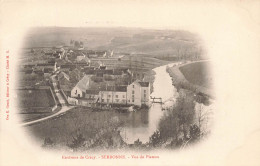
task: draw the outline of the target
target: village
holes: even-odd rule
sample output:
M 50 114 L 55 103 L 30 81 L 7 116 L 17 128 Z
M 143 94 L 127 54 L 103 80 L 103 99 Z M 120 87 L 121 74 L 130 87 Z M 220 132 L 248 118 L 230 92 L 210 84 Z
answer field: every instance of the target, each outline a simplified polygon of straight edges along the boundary
M 42 90 L 50 94 L 47 100 L 53 99 L 53 102 L 45 102 L 44 97 L 40 97 L 39 102 L 43 104 L 50 103 L 46 107 L 37 105 L 37 96 L 30 99 L 23 98 L 26 100 L 35 100 L 34 106 L 25 101 L 22 101 L 24 109 L 21 109 L 23 113 L 45 112 L 46 110 L 53 111 L 59 107 L 72 105 L 77 106 L 90 107 L 94 110 L 107 110 L 113 106 L 121 112 L 136 110 L 138 108 L 149 108 L 150 104 L 150 94 L 152 90 L 152 86 L 151 86 L 153 79 L 151 79 L 150 70 L 156 64 L 147 62 L 148 66 L 143 66 L 144 62 L 139 62 L 130 58 L 129 55 L 116 54 L 112 51 L 95 51 L 85 49 L 82 42 L 76 41 L 71 41 L 71 46 L 57 46 L 50 48 L 31 48 L 27 53 L 31 55 L 34 55 L 30 60 L 26 59 L 26 63 L 22 63 L 19 69 L 19 73 L 21 74 L 20 80 L 19 93 L 25 96 L 24 93 L 31 93 L 38 92 Z M 39 95 L 42 93 L 35 93 Z
M 84 29 L 78 34 L 78 29 L 49 28 L 43 33 L 33 32 L 20 52 L 17 87 L 15 96 L 18 102 L 17 108 L 21 126 L 30 131 L 43 147 L 52 148 L 60 147 L 74 151 L 92 149 L 110 149 L 131 148 L 151 149 L 155 147 L 162 147 L 176 148 L 185 146 L 192 139 L 192 143 L 207 135 L 210 131 L 208 126 L 211 126 L 212 101 L 211 84 L 212 78 L 208 71 L 210 64 L 208 60 L 203 60 L 199 43 L 190 33 L 182 32 L 171 32 L 170 34 L 158 32 L 123 31 L 110 29 L 111 34 L 101 29 L 96 30 Z M 85 33 L 89 33 L 83 37 L 77 36 Z M 167 38 L 161 37 L 163 35 L 169 36 Z M 208 116 L 201 117 L 202 113 Z M 188 41 L 193 41 L 191 45 Z

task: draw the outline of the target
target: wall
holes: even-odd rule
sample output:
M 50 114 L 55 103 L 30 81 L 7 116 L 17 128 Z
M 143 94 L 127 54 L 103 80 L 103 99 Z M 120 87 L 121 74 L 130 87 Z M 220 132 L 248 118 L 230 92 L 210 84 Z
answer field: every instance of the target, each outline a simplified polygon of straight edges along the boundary
M 99 102 L 104 103 L 113 104 L 111 103 L 116 104 L 126 104 L 126 99 L 127 95 L 126 92 L 122 92 L 108 91 L 100 91 L 99 96 Z
M 135 82 L 131 83 L 133 84 L 128 85 L 127 90 L 127 103 L 129 104 L 138 105 L 136 106 L 141 106 L 141 88 L 139 84 Z M 134 91 L 134 94 L 132 94 L 132 91 Z M 134 99 L 134 103 L 133 101 L 132 99 Z M 134 88 L 133 86 L 134 84 Z
M 141 90 L 141 103 L 144 104 L 149 105 L 150 93 L 150 86 L 146 87 L 142 87 Z M 147 93 L 144 92 L 145 90 L 146 92 Z M 146 93 L 146 97 L 145 95 Z
M 78 105 L 78 100 L 74 98 L 72 98 L 68 96 L 68 103 L 72 105 Z
M 81 97 L 83 96 L 83 93 L 82 92 L 77 86 L 75 87 L 71 90 L 71 97 Z M 80 96 L 78 96 L 78 95 L 79 95 Z

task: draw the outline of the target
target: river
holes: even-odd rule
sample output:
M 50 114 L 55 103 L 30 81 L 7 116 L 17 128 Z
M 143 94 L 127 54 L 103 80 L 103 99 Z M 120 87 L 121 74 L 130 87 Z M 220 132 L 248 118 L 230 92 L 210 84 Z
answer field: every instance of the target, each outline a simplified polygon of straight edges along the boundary
M 164 104 L 162 105 L 158 103 L 153 103 L 150 108 L 149 110 L 133 112 L 128 113 L 127 115 L 123 115 L 125 120 L 125 126 L 122 128 L 120 133 L 122 137 L 126 143 L 131 144 L 138 139 L 143 143 L 145 143 L 149 141 L 149 137 L 155 132 L 158 127 L 159 122 L 161 117 L 163 116 L 163 112 L 162 108 L 170 106 L 174 104 L 174 100 L 177 94 L 177 92 L 172 83 L 171 77 L 169 75 L 166 71 L 166 65 L 153 69 L 156 73 L 154 82 L 153 84 L 153 88 L 154 86 L 153 93 L 149 96 L 156 97 L 161 97 Z

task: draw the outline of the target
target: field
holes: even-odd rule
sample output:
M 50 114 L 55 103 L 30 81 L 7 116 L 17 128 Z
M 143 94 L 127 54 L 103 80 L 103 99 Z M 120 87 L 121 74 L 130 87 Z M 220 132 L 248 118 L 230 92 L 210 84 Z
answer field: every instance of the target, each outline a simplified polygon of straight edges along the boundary
M 19 100 L 19 108 L 24 111 L 24 110 L 29 113 L 31 112 L 35 112 L 34 110 L 40 109 L 39 110 L 43 109 L 43 110 L 54 106 L 55 104 L 55 100 L 52 95 L 51 91 L 48 89 L 19 89 L 18 88 L 17 93 Z
M 157 30 L 134 28 L 75 28 L 53 27 L 43 27 L 41 28 L 34 28 L 29 31 L 25 37 L 24 42 L 24 48 L 42 47 L 51 47 L 61 45 L 70 45 L 70 41 L 73 40 L 82 41 L 85 48 L 95 50 L 112 50 L 116 53 L 128 54 L 135 55 L 144 55 L 157 58 L 167 58 L 171 59 L 173 57 L 186 55 L 185 56 L 189 57 L 195 55 L 202 55 L 202 44 L 200 38 L 195 34 L 185 31 L 161 30 Z
M 187 80 L 191 83 L 197 85 L 202 86 L 207 88 L 211 88 L 212 86 L 212 75 L 210 71 L 210 62 L 196 62 L 198 63 L 193 63 L 186 65 L 182 66 L 179 68 L 182 73 Z

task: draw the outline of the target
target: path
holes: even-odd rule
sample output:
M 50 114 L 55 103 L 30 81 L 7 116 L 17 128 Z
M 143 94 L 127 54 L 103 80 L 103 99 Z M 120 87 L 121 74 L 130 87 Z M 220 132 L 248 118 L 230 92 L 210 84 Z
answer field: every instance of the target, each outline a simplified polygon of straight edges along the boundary
M 22 123 L 21 126 L 25 126 L 30 125 L 46 120 L 62 114 L 63 114 L 68 111 L 75 107 L 76 106 L 68 106 L 68 105 L 65 100 L 63 95 L 61 94 L 60 89 L 58 89 L 57 83 L 58 81 L 56 79 L 56 72 L 55 74 L 51 76 L 52 82 L 53 82 L 54 90 L 55 93 L 58 99 L 60 104 L 61 104 L 61 110 L 56 113 L 46 117 L 39 119 L 28 122 Z
M 75 107 L 73 106 L 63 106 L 60 111 L 52 115 L 39 119 L 28 122 L 26 122 L 22 124 L 21 125 L 21 126 L 25 126 L 30 125 L 43 121 L 54 117 L 64 113 L 72 109 L 73 108 Z

